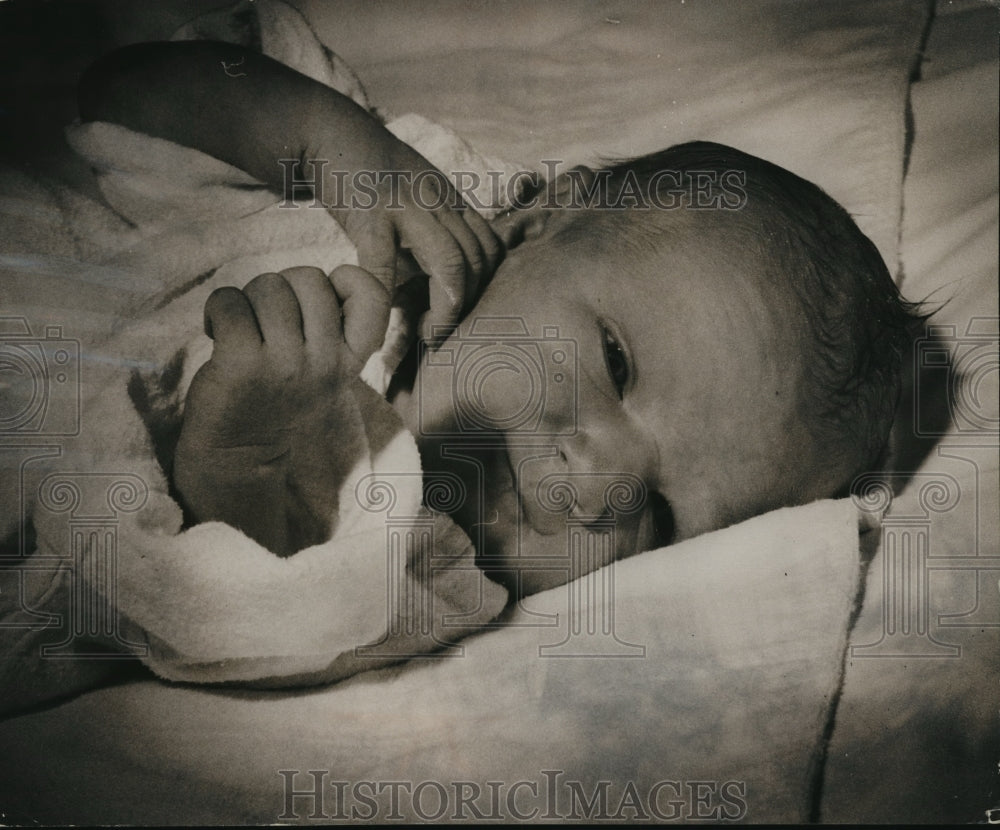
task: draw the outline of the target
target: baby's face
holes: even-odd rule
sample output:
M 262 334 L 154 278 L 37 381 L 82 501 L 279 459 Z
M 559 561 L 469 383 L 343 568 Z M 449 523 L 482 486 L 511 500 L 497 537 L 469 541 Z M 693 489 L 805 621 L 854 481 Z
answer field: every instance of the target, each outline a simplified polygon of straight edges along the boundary
M 437 351 L 424 354 L 415 388 L 416 428 L 428 477 L 443 476 L 466 493 L 452 516 L 470 533 L 485 570 L 495 570 L 518 593 L 530 593 L 563 583 L 606 562 L 724 526 L 747 511 L 756 494 L 782 487 L 795 462 L 787 448 L 799 439 L 793 392 L 800 369 L 794 327 L 788 327 L 792 300 L 768 289 L 766 277 L 713 235 L 677 231 L 653 253 L 601 245 L 588 234 L 559 232 L 587 218 L 567 211 L 549 218 L 542 234 L 511 251 L 473 311 Z

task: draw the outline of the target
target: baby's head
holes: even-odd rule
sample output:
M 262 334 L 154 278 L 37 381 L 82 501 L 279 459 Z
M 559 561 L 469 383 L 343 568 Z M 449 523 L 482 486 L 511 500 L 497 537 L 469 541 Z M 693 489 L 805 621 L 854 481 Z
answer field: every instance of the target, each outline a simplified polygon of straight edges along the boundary
M 699 141 L 596 172 L 579 169 L 553 183 L 546 199 L 497 223 L 509 253 L 479 301 L 441 348 L 424 356 L 418 377 L 418 429 L 426 468 L 461 482 L 467 497 L 454 514 L 478 544 L 484 567 L 493 568 L 519 593 L 553 586 L 607 561 L 725 526 L 766 511 L 843 493 L 856 475 L 880 463 L 898 400 L 900 359 L 911 318 L 877 251 L 842 208 L 812 184 L 774 165 L 724 146 Z M 589 557 L 572 559 L 570 536 L 593 536 Z

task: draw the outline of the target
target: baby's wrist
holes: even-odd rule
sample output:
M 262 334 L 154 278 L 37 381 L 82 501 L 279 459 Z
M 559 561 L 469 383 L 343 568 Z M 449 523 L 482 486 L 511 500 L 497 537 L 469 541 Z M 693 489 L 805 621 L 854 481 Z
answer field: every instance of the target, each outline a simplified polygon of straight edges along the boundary
M 433 169 L 426 160 L 410 147 L 395 137 L 376 121 L 372 120 L 358 136 L 351 138 L 352 149 L 363 147 L 362 152 L 349 152 L 344 149 L 342 139 L 325 143 L 316 152 L 302 158 L 303 178 L 313 182 L 316 198 L 337 216 L 338 211 L 366 211 L 389 208 L 400 208 L 412 201 L 413 180 L 423 171 Z

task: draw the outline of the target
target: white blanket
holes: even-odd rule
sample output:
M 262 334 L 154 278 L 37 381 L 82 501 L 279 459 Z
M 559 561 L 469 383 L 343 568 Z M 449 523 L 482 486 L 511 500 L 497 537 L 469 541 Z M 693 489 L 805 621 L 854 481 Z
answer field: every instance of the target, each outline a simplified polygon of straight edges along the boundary
M 257 273 L 305 263 L 331 268 L 356 258 L 352 244 L 324 210 L 280 206 L 274 194 L 242 172 L 196 151 L 109 124 L 71 125 L 68 142 L 92 167 L 105 200 L 130 227 L 120 236 L 112 218 L 106 244 L 117 249 L 102 265 L 155 278 L 161 288 L 129 310 L 135 322 L 108 337 L 99 330 L 71 349 L 71 378 L 64 385 L 83 393 L 79 434 L 66 439 L 58 455 L 32 466 L 6 491 L 1 536 L 22 516 L 34 530 L 36 549 L 3 603 L 3 709 L 74 691 L 93 679 L 93 666 L 76 660 L 39 662 L 39 632 L 29 624 L 47 614 L 102 614 L 101 623 L 87 622 L 68 653 L 114 650 L 139 657 L 162 678 L 202 682 L 247 682 L 271 686 L 327 683 L 375 666 L 435 650 L 493 619 L 506 603 L 506 591 L 476 570 L 471 542 L 446 516 L 425 510 L 417 447 L 387 403 L 357 381 L 330 403 L 338 418 L 339 505 L 328 541 L 281 560 L 232 527 L 216 522 L 181 530 L 182 516 L 167 480 L 187 388 L 210 351 L 200 309 L 209 292 L 220 285 L 245 283 Z M 258 28 L 268 53 L 364 100 L 355 80 L 322 49 L 300 17 L 283 3 L 260 3 Z M 444 167 L 486 170 L 490 163 L 449 132 L 413 115 L 391 127 Z M 106 211 L 94 202 L 69 201 L 68 225 L 90 232 Z M 402 342 L 388 342 L 374 376 L 381 383 L 406 348 L 412 325 L 390 329 Z M 39 303 L 49 300 L 46 282 L 22 266 L 18 288 Z M 104 527 L 79 531 L 81 515 L 104 521 Z M 210 17 L 203 28 L 233 17 Z M 86 241 L 95 248 L 102 241 L 96 233 Z M 39 378 L 22 373 L 23 385 Z

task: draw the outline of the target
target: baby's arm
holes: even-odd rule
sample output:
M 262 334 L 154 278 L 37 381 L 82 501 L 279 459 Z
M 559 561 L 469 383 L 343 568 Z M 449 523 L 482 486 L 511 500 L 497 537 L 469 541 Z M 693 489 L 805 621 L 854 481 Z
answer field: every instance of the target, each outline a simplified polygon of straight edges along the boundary
M 342 395 L 350 395 L 361 366 L 379 343 L 372 322 L 389 307 L 389 295 L 367 272 L 354 266 L 341 266 L 328 278 L 320 269 L 303 267 L 258 276 L 243 289 L 221 288 L 211 295 L 205 307 L 205 331 L 214 339 L 213 357 L 197 372 L 186 398 L 183 426 L 174 461 L 174 480 L 183 503 L 197 521 L 219 520 L 238 528 L 272 552 L 284 556 L 327 540 L 341 482 L 347 473 L 350 424 L 344 424 Z
M 422 177 L 421 199 L 416 199 L 403 178 L 383 176 L 374 188 L 377 198 L 370 209 L 342 209 L 356 192 L 364 203 L 371 200 L 370 192 L 358 193 L 350 185 L 361 171 L 415 175 L 435 169 L 418 153 L 392 136 L 383 126 L 349 98 L 261 54 L 231 44 L 197 41 L 138 44 L 115 51 L 92 66 L 80 81 L 79 104 L 83 121 L 107 120 L 202 151 L 242 169 L 271 186 L 284 187 L 288 160 L 297 159 L 306 178 L 314 171 L 325 173 L 324 185 L 315 192 L 334 213 L 358 249 L 359 263 L 391 292 L 396 284 L 397 249 L 408 248 L 431 279 L 430 313 L 424 325 L 455 323 L 464 305 L 471 303 L 498 263 L 502 249 L 486 222 L 473 210 L 465 208 L 452 187 L 439 175 Z M 343 173 L 348 192 L 340 193 L 333 175 Z M 443 200 L 428 191 L 444 183 L 448 190 Z

